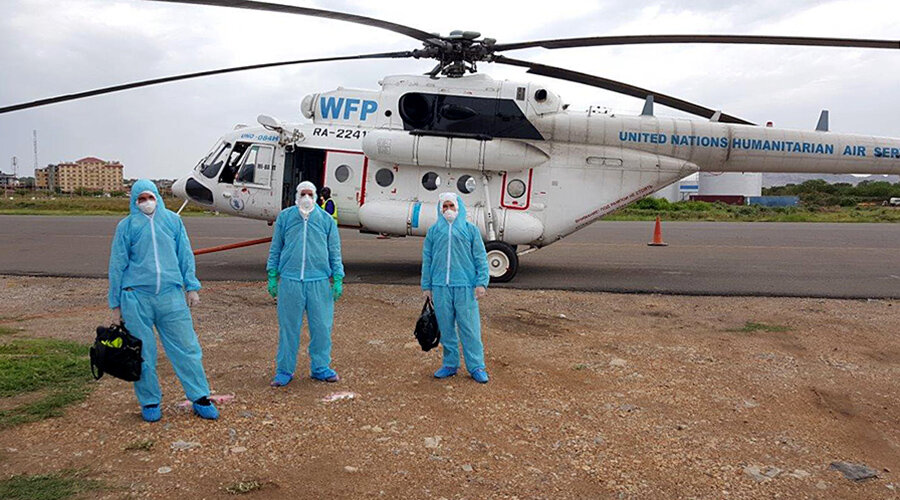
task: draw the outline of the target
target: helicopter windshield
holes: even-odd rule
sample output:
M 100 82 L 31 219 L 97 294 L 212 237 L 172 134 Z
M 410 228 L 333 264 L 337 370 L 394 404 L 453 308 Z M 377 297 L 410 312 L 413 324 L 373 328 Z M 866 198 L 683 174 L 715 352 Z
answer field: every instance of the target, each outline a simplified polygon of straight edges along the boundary
M 201 173 L 206 177 L 211 179 L 216 177 L 220 169 L 225 162 L 228 156 L 228 151 L 231 147 L 231 143 L 224 142 L 212 150 L 205 160 L 204 159 L 201 165 Z

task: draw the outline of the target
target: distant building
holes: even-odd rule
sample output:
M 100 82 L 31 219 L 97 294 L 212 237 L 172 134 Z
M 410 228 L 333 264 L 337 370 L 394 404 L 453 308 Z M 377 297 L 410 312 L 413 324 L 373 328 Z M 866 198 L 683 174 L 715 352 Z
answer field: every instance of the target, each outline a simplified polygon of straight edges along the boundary
M 88 157 L 72 162 L 62 163 L 35 170 L 35 188 L 66 192 L 73 192 L 79 189 L 113 192 L 124 190 L 123 179 L 123 165 L 117 161 L 106 161 L 93 157 Z
M 168 179 L 156 179 L 152 181 L 156 184 L 156 185 L 161 194 L 165 196 L 168 196 L 172 194 L 172 185 L 174 184 L 174 180 Z
M 6 174 L 0 171 L 0 188 L 13 188 L 18 187 L 19 183 L 15 175 L 13 174 Z
M 668 200 L 670 202 L 675 202 L 687 200 L 692 195 L 697 194 L 698 190 L 698 174 L 695 173 L 688 176 L 650 195 L 653 198 L 659 198 Z

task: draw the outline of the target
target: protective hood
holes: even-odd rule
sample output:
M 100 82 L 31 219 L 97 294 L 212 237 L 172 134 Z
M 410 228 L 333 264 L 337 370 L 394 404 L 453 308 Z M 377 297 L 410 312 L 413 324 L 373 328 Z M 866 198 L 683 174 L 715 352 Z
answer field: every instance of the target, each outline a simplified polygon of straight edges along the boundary
M 164 202 L 155 184 L 151 181 L 147 179 L 140 179 L 134 183 L 131 190 L 130 209 L 130 214 L 142 214 L 138 206 L 137 201 L 140 193 L 147 191 L 153 193 L 156 198 L 157 204 L 156 213 L 158 213 L 165 209 Z
M 429 290 L 434 286 L 461 286 L 465 287 L 488 286 L 489 278 L 486 253 L 482 237 L 477 226 L 466 219 L 466 208 L 461 198 L 456 193 L 442 193 L 439 198 L 437 213 L 437 221 L 428 230 L 423 247 L 422 279 L 421 283 L 423 290 Z M 440 209 L 443 200 L 455 196 L 458 214 L 452 226 L 444 217 Z
M 295 203 L 298 203 L 300 199 L 300 194 L 302 190 L 307 189 L 314 191 L 312 197 L 314 203 L 316 203 L 317 197 L 317 190 L 315 186 L 312 182 L 306 181 L 302 181 L 304 182 L 299 183 L 296 189 L 295 198 Z
M 144 179 L 136 181 L 131 191 L 130 214 L 118 223 L 111 247 L 109 263 L 109 287 L 108 300 L 110 308 L 121 307 L 123 290 L 130 289 L 158 296 L 176 289 L 191 291 L 199 290 L 201 286 L 196 277 L 195 263 L 186 229 L 180 217 L 166 208 L 157 188 L 151 181 Z M 136 203 L 138 196 L 145 191 L 152 192 L 157 199 L 156 210 L 151 217 L 145 216 Z
M 435 225 L 449 224 L 444 217 L 442 211 L 442 206 L 443 202 L 447 197 L 451 196 L 455 197 L 455 202 L 457 206 L 458 213 L 456 221 L 466 221 L 466 209 L 462 199 L 457 194 L 449 192 L 440 193 L 437 208 L 437 221 Z

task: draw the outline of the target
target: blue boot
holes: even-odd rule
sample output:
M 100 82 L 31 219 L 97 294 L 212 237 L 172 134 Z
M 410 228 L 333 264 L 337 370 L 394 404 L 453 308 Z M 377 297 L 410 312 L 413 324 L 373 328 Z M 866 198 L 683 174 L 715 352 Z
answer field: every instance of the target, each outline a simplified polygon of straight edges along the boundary
M 285 386 L 292 381 L 292 375 L 280 372 L 278 372 L 272 380 L 270 384 L 273 387 L 281 387 Z
M 484 368 L 479 368 L 472 372 L 471 376 L 475 381 L 479 383 L 484 384 L 488 383 L 489 379 L 487 372 Z
M 442 379 L 450 377 L 456 375 L 457 371 L 456 367 L 443 366 L 434 373 L 434 377 L 438 379 Z
M 144 421 L 149 422 L 158 422 L 161 418 L 161 410 L 159 405 L 149 405 L 141 407 L 141 414 Z
M 341 379 L 334 370 L 330 368 L 325 368 L 311 374 L 311 378 L 319 381 L 332 382 L 337 382 Z
M 194 413 L 200 417 L 204 419 L 213 420 L 217 420 L 219 417 L 219 413 L 213 403 L 206 400 L 207 404 L 198 404 L 198 402 L 194 402 L 192 405 Z M 200 399 L 206 399 L 205 397 Z

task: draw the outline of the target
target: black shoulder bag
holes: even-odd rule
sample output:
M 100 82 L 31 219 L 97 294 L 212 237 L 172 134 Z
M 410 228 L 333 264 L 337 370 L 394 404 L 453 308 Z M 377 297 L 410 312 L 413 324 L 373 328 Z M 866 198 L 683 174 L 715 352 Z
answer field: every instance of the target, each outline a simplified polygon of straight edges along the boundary
M 125 381 L 134 382 L 141 378 L 142 350 L 142 341 L 129 333 L 124 324 L 120 324 L 107 327 L 101 326 L 96 329 L 96 338 L 94 344 L 90 349 L 91 372 L 95 379 L 100 379 L 105 373 Z

